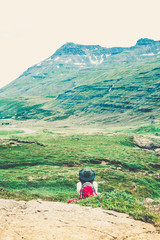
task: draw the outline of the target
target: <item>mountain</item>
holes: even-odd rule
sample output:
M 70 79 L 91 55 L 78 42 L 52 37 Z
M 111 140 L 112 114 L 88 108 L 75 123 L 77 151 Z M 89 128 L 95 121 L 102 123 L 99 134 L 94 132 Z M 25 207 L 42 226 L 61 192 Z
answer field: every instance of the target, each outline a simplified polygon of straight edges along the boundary
M 111 48 L 105 48 L 98 45 L 82 45 L 71 43 L 67 43 L 57 50 L 52 56 L 28 69 L 18 78 L 0 90 L 0 119 L 10 118 L 18 120 L 35 119 L 43 119 L 47 121 L 52 121 L 68 119 L 82 119 L 86 124 L 95 123 L 103 124 L 127 121 L 137 121 L 159 119 L 159 106 L 158 102 L 160 98 L 159 92 L 160 82 L 160 42 L 145 38 L 137 41 L 136 45 L 128 48 L 117 47 Z

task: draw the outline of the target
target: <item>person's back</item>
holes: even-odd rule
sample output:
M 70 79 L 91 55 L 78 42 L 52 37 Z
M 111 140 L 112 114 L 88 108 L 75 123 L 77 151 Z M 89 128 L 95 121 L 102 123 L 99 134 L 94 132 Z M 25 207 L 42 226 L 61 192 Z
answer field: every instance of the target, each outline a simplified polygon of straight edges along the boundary
M 97 195 L 97 194 L 93 185 L 91 182 L 85 182 L 85 184 L 84 182 L 80 191 L 80 195 L 79 198 L 82 199 L 88 198 L 88 197 Z
M 77 191 L 80 195 L 81 194 L 82 186 L 85 185 L 83 184 L 87 182 L 91 183 L 91 184 L 93 187 L 93 192 L 96 196 L 97 195 L 98 189 L 98 185 L 96 181 L 94 181 L 95 176 L 95 172 L 91 169 L 87 168 L 83 169 L 79 172 L 79 178 L 80 182 L 77 183 Z
M 95 172 L 91 169 L 87 168 L 80 170 L 79 174 L 79 178 L 80 182 L 77 183 L 77 191 L 79 194 L 79 198 L 70 199 L 67 203 L 71 203 L 79 200 L 82 199 L 92 196 L 96 196 L 98 193 L 98 185 L 96 181 L 94 181 L 95 176 Z
M 80 191 L 82 187 L 82 185 L 86 182 L 81 182 L 81 181 L 77 183 L 77 191 L 80 195 Z M 96 193 L 98 193 L 98 183 L 95 181 L 93 181 L 91 182 L 94 187 Z

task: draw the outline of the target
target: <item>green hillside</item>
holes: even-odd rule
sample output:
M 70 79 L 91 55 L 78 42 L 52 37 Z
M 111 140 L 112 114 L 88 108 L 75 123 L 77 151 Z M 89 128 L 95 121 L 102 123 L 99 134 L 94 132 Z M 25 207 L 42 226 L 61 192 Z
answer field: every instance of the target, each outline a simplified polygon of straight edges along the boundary
M 148 39 L 140 39 L 136 45 L 130 48 L 113 48 L 109 49 L 98 46 L 86 46 L 69 43 L 63 46 L 54 54 L 49 58 L 27 70 L 17 79 L 5 87 L 0 90 L 0 119 L 7 119 L 24 120 L 35 119 L 49 121 L 77 121 L 83 124 L 96 124 L 100 125 L 114 123 L 136 122 L 143 121 L 155 121 L 159 120 L 160 112 L 159 102 L 160 96 L 159 92 L 160 88 L 160 55 L 159 57 L 160 42 Z

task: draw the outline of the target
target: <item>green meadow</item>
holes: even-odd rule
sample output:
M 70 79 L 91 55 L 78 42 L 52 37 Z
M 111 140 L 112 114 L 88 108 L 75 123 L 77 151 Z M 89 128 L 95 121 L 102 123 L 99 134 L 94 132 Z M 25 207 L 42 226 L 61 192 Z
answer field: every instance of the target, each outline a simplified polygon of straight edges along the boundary
M 132 129 L 118 131 L 108 132 L 105 130 L 88 134 L 86 133 L 76 133 L 76 129 L 64 130 L 66 129 L 52 129 L 42 128 L 32 135 L 16 135 L 0 140 L 0 198 L 23 200 L 27 200 L 40 198 L 44 200 L 57 201 L 61 201 L 65 202 L 71 198 L 79 197 L 76 191 L 76 183 L 79 181 L 78 176 L 79 170 L 85 167 L 91 167 L 95 172 L 99 188 L 98 190 L 101 194 L 97 197 L 91 198 L 84 201 L 79 201 L 78 203 L 95 207 L 99 206 L 108 209 L 113 209 L 122 212 L 129 213 L 137 219 L 155 223 L 159 218 L 140 204 L 144 198 L 150 197 L 156 200 L 160 198 L 160 180 L 159 176 L 160 172 L 159 156 L 156 152 L 146 151 L 137 147 L 133 139 L 134 135 L 146 132 L 155 136 L 160 132 L 160 125 L 155 125 L 155 132 L 149 125 Z
M 24 133 L 24 131 L 20 130 L 0 130 L 0 135 L 12 135 L 17 134 Z

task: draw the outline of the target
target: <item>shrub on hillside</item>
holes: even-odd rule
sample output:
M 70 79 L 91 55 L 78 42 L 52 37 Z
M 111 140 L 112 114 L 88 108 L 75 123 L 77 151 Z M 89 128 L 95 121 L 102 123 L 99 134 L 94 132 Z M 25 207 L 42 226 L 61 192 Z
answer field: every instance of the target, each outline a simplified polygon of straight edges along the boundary
M 103 193 L 95 197 L 91 197 L 77 202 L 75 202 L 83 206 L 98 207 L 109 210 L 113 210 L 131 215 L 132 216 L 136 219 L 141 220 L 147 222 L 154 223 L 158 222 L 158 216 L 152 213 L 138 201 L 135 197 L 130 194 L 127 193 L 123 190 L 115 190 L 109 193 Z

